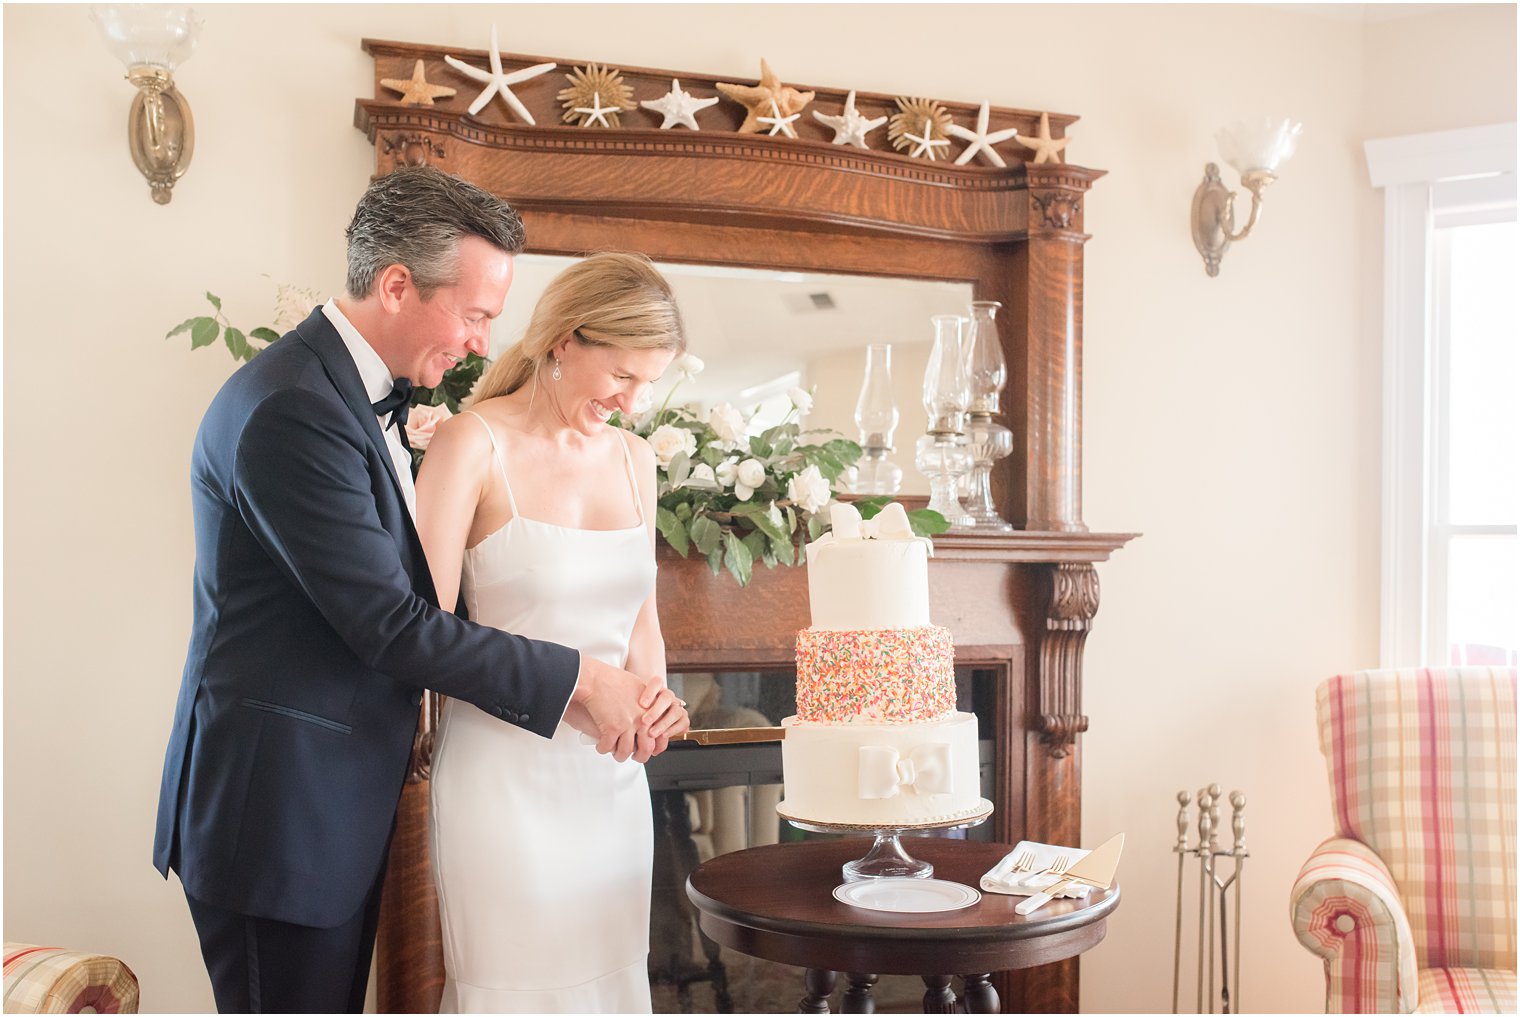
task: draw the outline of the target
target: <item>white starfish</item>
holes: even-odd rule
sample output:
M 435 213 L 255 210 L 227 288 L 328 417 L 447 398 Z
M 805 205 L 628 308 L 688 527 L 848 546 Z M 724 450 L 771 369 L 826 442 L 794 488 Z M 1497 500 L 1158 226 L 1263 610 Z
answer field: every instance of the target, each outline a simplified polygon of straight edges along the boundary
M 644 100 L 639 103 L 641 107 L 661 113 L 664 118 L 660 129 L 667 129 L 677 124 L 683 125 L 693 130 L 699 130 L 695 117 L 695 113 L 719 102 L 719 97 L 715 96 L 705 99 L 696 99 L 689 93 L 682 90 L 678 79 L 672 79 L 672 89 L 658 100 Z
M 947 133 L 971 143 L 955 160 L 955 165 L 963 165 L 970 161 L 978 152 L 984 153 L 987 160 L 997 167 L 1004 168 L 1006 164 L 1002 157 L 991 147 L 1016 137 L 1018 133 L 1016 128 L 1009 128 L 989 134 L 987 130 L 988 126 L 990 107 L 989 102 L 984 100 L 979 111 L 975 131 L 953 124 L 947 127 Z
M 793 138 L 798 137 L 791 123 L 800 117 L 800 111 L 785 117 L 781 116 L 776 99 L 772 98 L 770 102 L 773 115 L 769 117 L 756 117 L 758 123 L 772 125 L 769 136 L 774 136 L 779 132 Z
M 468 108 L 468 113 L 473 116 L 486 106 L 492 97 L 498 94 L 506 104 L 530 125 L 537 125 L 532 115 L 511 90 L 511 86 L 546 73 L 557 66 L 553 63 L 539 64 L 508 73 L 503 73 L 498 45 L 497 27 L 493 24 L 491 31 L 491 43 L 489 53 L 489 71 L 473 67 L 451 56 L 443 57 L 446 63 L 469 78 L 488 84 Z
M 607 114 L 622 111 L 622 107 L 615 105 L 608 107 L 601 107 L 599 93 L 593 92 L 593 107 L 574 107 L 573 112 L 587 115 L 587 119 L 582 122 L 581 127 L 590 127 L 600 119 L 603 126 L 608 128 L 612 126 L 606 119 Z
M 813 115 L 816 120 L 835 130 L 834 144 L 848 144 L 863 149 L 868 148 L 864 135 L 886 123 L 886 116 L 868 120 L 855 109 L 856 92 L 852 90 L 848 95 L 842 114 L 838 116 L 829 115 L 814 110 Z
M 905 132 L 902 136 L 917 143 L 909 155 L 915 158 L 925 154 L 931 162 L 936 159 L 935 146 L 948 146 L 950 142 L 946 139 L 933 139 L 932 134 L 932 121 L 928 118 L 924 119 L 923 136 L 917 136 Z

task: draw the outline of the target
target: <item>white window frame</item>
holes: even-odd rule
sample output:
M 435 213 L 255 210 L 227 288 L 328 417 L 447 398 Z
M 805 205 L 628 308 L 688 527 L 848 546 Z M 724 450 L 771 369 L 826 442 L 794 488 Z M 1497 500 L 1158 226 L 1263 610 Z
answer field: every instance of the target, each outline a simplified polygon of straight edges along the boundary
M 1384 189 L 1384 270 L 1383 329 L 1381 667 L 1431 663 L 1431 653 L 1445 653 L 1445 646 L 1434 645 L 1427 595 L 1435 569 L 1443 569 L 1444 553 L 1435 561 L 1428 545 L 1433 497 L 1444 478 L 1432 476 L 1436 389 L 1443 346 L 1433 334 L 1432 264 L 1435 256 L 1433 230 L 1439 225 L 1492 220 L 1486 209 L 1515 204 L 1516 125 L 1512 123 L 1369 141 L 1364 145 L 1372 186 Z

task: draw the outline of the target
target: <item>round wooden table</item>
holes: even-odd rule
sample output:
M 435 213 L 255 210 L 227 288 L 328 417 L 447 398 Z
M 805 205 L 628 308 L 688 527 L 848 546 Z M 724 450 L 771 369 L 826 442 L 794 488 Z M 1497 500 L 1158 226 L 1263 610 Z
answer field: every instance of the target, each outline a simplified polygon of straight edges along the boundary
M 851 838 L 772 845 L 723 854 L 698 866 L 687 882 L 687 894 L 698 911 L 701 930 L 721 945 L 751 956 L 808 969 L 800 1012 L 825 1013 L 837 972 L 846 972 L 850 983 L 844 1002 L 845 1012 L 874 1012 L 870 987 L 881 974 L 918 975 L 926 982 L 925 1012 L 954 1013 L 957 1001 L 950 987 L 953 974 L 965 977 L 964 1009 L 971 1013 L 998 1013 L 999 999 L 989 980 L 992 972 L 1036 966 L 1076 956 L 1099 943 L 1106 935 L 1106 919 L 1119 902 L 1119 887 L 1093 891 L 1085 900 L 1059 899 L 1024 917 L 1013 910 L 1024 897 L 987 893 L 973 906 L 940 913 L 904 914 L 866 910 L 836 901 L 831 891 L 843 882 L 841 865 L 864 855 L 873 841 Z M 980 877 L 1013 848 L 1009 845 L 939 838 L 905 838 L 908 852 L 935 865 L 934 877 L 978 888 Z

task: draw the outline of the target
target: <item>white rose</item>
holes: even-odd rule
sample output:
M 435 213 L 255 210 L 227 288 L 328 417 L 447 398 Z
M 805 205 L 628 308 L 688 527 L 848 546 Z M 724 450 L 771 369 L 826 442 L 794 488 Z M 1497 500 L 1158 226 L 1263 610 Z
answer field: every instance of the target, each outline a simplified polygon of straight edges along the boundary
M 679 486 L 710 490 L 718 488 L 713 469 L 705 463 L 700 463 L 693 467 L 686 480 Z
M 716 471 L 716 480 L 721 487 L 726 488 L 734 486 L 737 480 L 738 456 L 731 456 L 718 464 Z
M 810 513 L 818 511 L 828 504 L 831 498 L 830 486 L 817 467 L 810 465 L 788 482 L 787 497 L 802 510 Z
M 742 501 L 747 501 L 756 489 L 765 483 L 765 472 L 764 465 L 758 460 L 752 458 L 746 460 L 738 465 L 736 472 L 735 494 Z
M 652 408 L 654 401 L 653 386 L 645 386 L 641 391 L 633 407 L 633 413 L 639 415 L 645 414 Z
M 681 355 L 673 364 L 683 380 L 689 381 L 693 379 L 705 369 L 705 363 L 699 358 L 690 353 Z
M 788 396 L 800 414 L 806 414 L 810 412 L 813 406 L 813 397 L 809 392 L 797 387 L 793 387 L 788 390 Z
M 647 439 L 656 456 L 659 468 L 668 468 L 672 459 L 679 453 L 684 452 L 689 456 L 694 454 L 696 450 L 695 436 L 687 429 L 665 423 L 656 429 Z
M 713 407 L 709 413 L 707 424 L 714 430 L 723 446 L 730 449 L 739 447 L 745 433 L 746 422 L 741 412 L 726 403 L 722 403 Z

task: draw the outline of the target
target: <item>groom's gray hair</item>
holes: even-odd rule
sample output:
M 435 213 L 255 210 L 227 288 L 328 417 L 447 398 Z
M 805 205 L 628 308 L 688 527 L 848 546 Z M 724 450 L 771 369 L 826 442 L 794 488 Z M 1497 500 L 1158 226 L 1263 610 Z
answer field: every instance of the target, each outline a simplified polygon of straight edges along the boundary
M 369 296 L 381 271 L 396 263 L 407 267 L 423 300 L 430 299 L 435 289 L 457 282 L 458 241 L 467 236 L 478 236 L 510 255 L 522 251 L 526 232 L 518 214 L 507 202 L 470 183 L 432 167 L 404 167 L 374 181 L 361 198 L 346 232 L 348 242 L 346 291 L 354 300 Z

